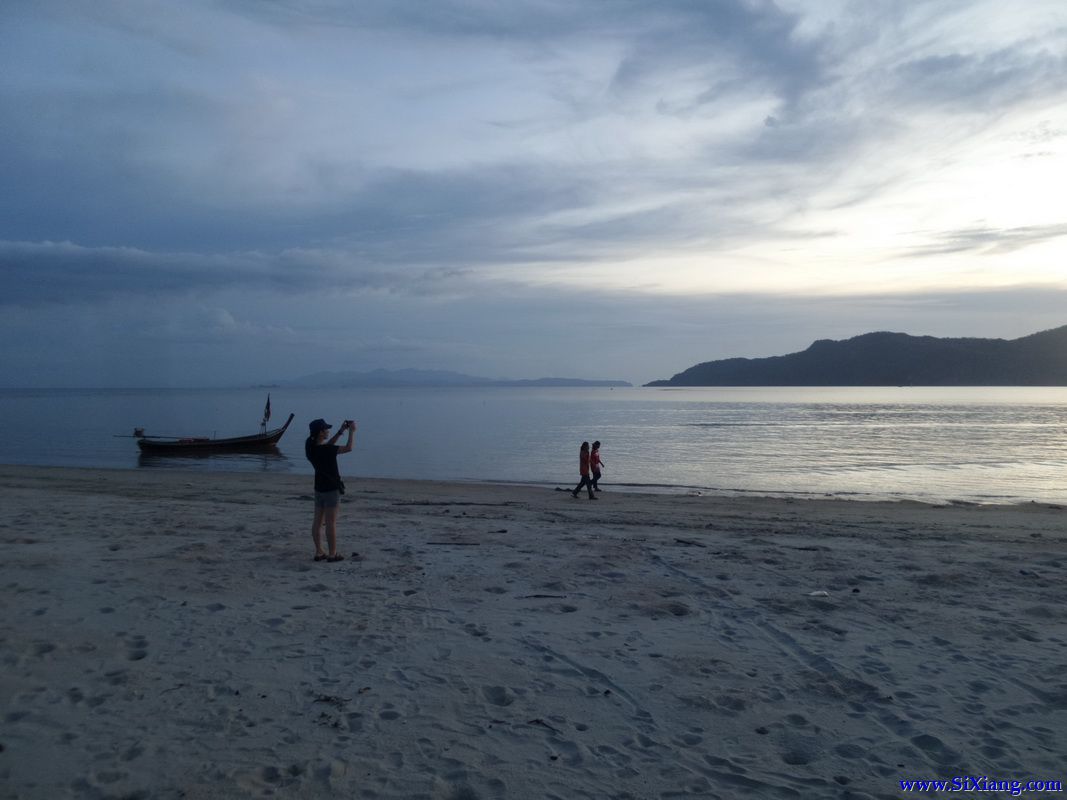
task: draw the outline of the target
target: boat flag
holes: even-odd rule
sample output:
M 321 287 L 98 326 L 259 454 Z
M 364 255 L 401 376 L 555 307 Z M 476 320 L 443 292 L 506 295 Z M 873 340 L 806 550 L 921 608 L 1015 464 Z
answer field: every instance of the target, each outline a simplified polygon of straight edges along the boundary
M 271 416 L 270 395 L 269 393 L 268 396 L 264 412 L 264 415 L 262 424 L 265 425 L 269 420 Z

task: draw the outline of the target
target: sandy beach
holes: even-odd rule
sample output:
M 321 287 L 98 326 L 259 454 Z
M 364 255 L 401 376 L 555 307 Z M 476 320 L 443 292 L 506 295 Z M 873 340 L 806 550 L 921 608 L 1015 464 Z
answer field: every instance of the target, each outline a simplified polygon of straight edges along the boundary
M 1067 780 L 1067 510 L 1049 505 L 944 507 L 839 501 L 625 494 L 606 489 L 595 503 L 551 488 L 350 480 L 340 518 L 341 563 L 313 563 L 310 537 L 311 489 L 309 476 L 0 467 L 2 562 L 0 798 L 133 798 L 328 797 L 475 800 L 495 798 L 900 798 L 902 779 Z

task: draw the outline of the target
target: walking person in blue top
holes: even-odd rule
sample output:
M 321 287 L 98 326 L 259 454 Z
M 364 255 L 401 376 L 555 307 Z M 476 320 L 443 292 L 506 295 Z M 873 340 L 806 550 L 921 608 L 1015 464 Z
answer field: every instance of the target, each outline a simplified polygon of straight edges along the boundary
M 345 558 L 337 552 L 336 521 L 340 497 L 345 488 L 340 476 L 337 461 L 337 455 L 350 452 L 353 448 L 356 423 L 347 419 L 335 435 L 327 441 L 326 437 L 332 426 L 320 418 L 309 423 L 309 436 L 305 443 L 305 455 L 315 470 L 314 488 L 315 492 L 312 536 L 315 548 L 314 561 L 338 562 Z M 337 442 L 346 430 L 348 434 L 347 443 L 338 447 Z M 324 526 L 328 551 L 323 551 L 321 530 Z

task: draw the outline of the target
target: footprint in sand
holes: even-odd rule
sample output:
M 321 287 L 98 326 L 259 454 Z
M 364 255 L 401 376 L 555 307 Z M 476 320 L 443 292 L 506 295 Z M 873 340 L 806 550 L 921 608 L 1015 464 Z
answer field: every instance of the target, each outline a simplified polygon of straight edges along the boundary
M 911 743 L 923 751 L 936 763 L 945 765 L 959 763 L 960 755 L 947 746 L 935 736 L 927 734 L 922 734 L 911 738 Z
M 834 748 L 835 753 L 845 759 L 854 760 L 863 758 L 867 755 L 867 751 L 855 744 L 849 743 L 845 743 Z
M 476 638 L 481 638 L 487 641 L 491 640 L 487 633 L 487 628 L 483 625 L 477 625 L 473 623 L 469 623 L 464 626 L 464 630 L 470 635 Z
M 94 782 L 98 785 L 102 785 L 107 786 L 123 780 L 128 777 L 128 773 L 115 770 L 102 770 L 93 775 Z
M 142 660 L 147 657 L 147 640 L 145 636 L 141 635 L 134 635 L 133 637 L 123 642 L 125 648 L 127 660 L 134 661 Z
M 715 706 L 728 716 L 734 716 L 743 711 L 747 708 L 747 704 L 744 698 L 727 695 L 719 695 L 714 702 Z
M 685 733 L 672 740 L 673 744 L 680 747 L 694 747 L 703 742 L 703 737 L 694 733 Z
M 791 766 L 800 766 L 808 764 L 812 759 L 811 755 L 806 751 L 802 749 L 788 749 L 781 754 L 782 761 Z
M 125 670 L 116 670 L 105 673 L 105 678 L 107 683 L 113 686 L 120 686 L 126 684 L 129 678 L 128 672 Z
M 511 705 L 516 697 L 501 686 L 482 687 L 482 694 L 489 703 L 495 706 L 502 707 Z

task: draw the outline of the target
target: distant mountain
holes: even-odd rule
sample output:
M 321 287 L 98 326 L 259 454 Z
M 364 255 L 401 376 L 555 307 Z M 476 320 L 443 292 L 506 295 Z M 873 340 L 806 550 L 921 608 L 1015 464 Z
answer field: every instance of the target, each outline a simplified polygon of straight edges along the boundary
M 317 388 L 400 387 L 626 387 L 632 386 L 629 382 L 610 380 L 588 380 L 568 378 L 543 378 L 528 380 L 501 380 L 467 375 L 450 371 L 409 369 L 393 370 L 378 369 L 366 372 L 320 372 L 277 384 L 283 386 Z
M 954 386 L 1067 385 L 1067 325 L 1014 340 L 970 338 L 940 338 L 885 332 L 869 333 L 842 341 L 818 340 L 804 351 L 781 356 L 754 359 L 734 358 L 697 364 L 667 380 L 654 381 L 646 386 L 892 386 L 909 385 Z

